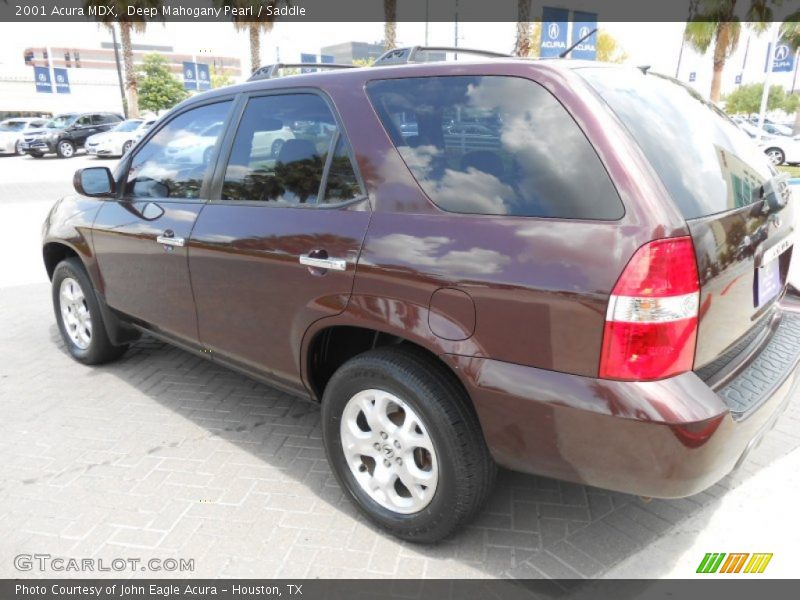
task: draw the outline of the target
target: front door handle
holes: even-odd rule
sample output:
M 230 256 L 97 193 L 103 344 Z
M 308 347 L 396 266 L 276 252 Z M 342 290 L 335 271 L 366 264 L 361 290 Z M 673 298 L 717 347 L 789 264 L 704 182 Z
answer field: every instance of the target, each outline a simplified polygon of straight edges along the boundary
M 174 237 L 174 232 L 168 230 L 163 233 L 165 234 L 159 235 L 156 239 L 157 243 L 167 246 L 183 247 L 185 244 L 185 239 L 180 237 Z
M 311 256 L 307 254 L 301 254 L 298 261 L 303 265 L 320 269 L 326 269 L 342 271 L 346 270 L 347 263 L 345 259 L 329 258 L 320 258 Z

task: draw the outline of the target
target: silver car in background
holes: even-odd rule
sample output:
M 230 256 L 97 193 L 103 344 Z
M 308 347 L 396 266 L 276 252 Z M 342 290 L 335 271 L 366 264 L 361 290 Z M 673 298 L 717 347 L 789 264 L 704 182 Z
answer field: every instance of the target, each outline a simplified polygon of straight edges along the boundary
M 107 157 L 118 157 L 127 153 L 151 126 L 155 123 L 156 119 L 137 119 L 125 120 L 109 131 L 97 134 L 88 138 L 86 144 L 86 154 Z
M 24 135 L 45 125 L 49 118 L 10 118 L 0 122 L 0 154 L 16 154 L 20 155 L 24 154 L 20 147 L 20 143 Z

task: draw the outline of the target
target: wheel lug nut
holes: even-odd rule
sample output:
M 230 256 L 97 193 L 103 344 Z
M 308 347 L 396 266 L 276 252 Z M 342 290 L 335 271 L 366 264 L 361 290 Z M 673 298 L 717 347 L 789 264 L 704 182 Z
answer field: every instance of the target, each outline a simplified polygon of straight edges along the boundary
M 391 462 L 387 459 L 385 460 L 384 461 L 384 466 L 386 467 L 390 467 Z
M 386 432 L 381 432 L 380 434 L 381 438 L 385 440 L 386 438 L 387 440 L 388 436 Z
M 376 442 L 374 445 L 374 447 L 376 450 L 380 450 L 381 446 L 380 443 Z
M 403 463 L 402 458 L 398 457 L 396 460 L 396 462 L 398 465 L 402 465 Z
M 400 449 L 401 447 L 400 442 L 396 440 L 395 439 L 394 445 L 396 449 Z

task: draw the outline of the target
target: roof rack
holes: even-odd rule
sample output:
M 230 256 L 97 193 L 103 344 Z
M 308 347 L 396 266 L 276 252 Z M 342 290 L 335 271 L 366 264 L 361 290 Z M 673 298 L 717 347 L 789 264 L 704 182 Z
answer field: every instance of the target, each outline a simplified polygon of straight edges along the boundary
M 249 77 L 248 81 L 253 81 L 277 77 L 280 71 L 287 68 L 344 69 L 357 68 L 357 65 L 353 65 L 334 63 L 314 63 L 301 62 L 297 63 L 277 63 L 263 66 L 258 69 Z
M 417 62 L 417 55 L 421 52 L 451 52 L 485 56 L 493 58 L 511 58 L 512 56 L 508 54 L 491 51 L 458 47 L 436 46 L 409 46 L 411 47 L 398 48 L 390 50 L 386 52 L 376 59 L 373 66 L 382 66 L 387 65 L 412 63 Z

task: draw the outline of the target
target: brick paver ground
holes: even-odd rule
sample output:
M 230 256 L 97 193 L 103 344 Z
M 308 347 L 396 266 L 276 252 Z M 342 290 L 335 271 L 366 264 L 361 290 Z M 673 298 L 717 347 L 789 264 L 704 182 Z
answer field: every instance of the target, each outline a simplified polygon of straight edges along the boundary
M 704 493 L 689 499 L 646 503 L 637 497 L 503 471 L 486 512 L 470 527 L 441 545 L 426 547 L 399 542 L 373 529 L 351 506 L 336 483 L 323 455 L 318 408 L 182 351 L 149 339 L 138 342 L 120 362 L 98 368 L 85 367 L 68 358 L 57 334 L 46 283 L 0 289 L 0 462 L 3 466 L 0 488 L 0 577 L 27 576 L 13 569 L 13 556 L 22 553 L 44 553 L 70 557 L 195 558 L 195 575 L 266 577 L 583 577 L 600 575 L 706 505 L 714 503 L 753 470 L 800 445 L 800 411 L 797 401 L 742 470 Z
M 25 224 L 17 237 L 0 241 L 0 441 L 0 577 L 42 576 L 16 570 L 12 558 L 21 553 L 44 553 L 67 558 L 194 558 L 195 576 L 302 577 L 582 577 L 601 575 L 705 507 L 718 506 L 725 494 L 755 471 L 800 446 L 800 402 L 795 400 L 777 426 L 741 469 L 699 496 L 681 500 L 644 502 L 633 496 L 502 471 L 488 507 L 476 522 L 445 543 L 428 547 L 399 542 L 372 528 L 343 496 L 323 456 L 318 408 L 184 352 L 147 338 L 135 344 L 120 362 L 98 368 L 83 367 L 68 357 L 60 341 L 52 314 L 49 287 L 39 275 L 38 238 L 43 204 L 56 188 L 69 191 L 67 172 L 92 160 L 44 161 L 0 159 L 0 218 Z

